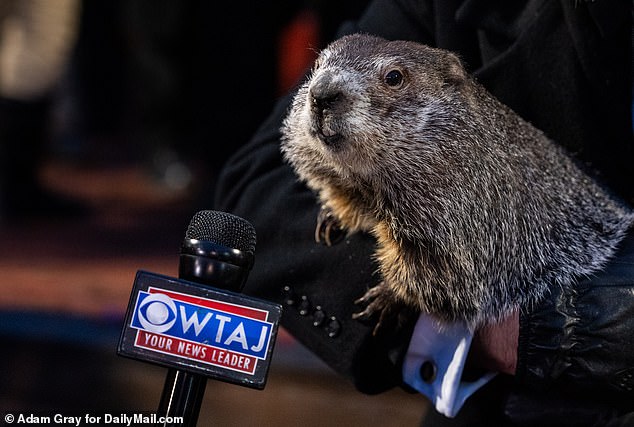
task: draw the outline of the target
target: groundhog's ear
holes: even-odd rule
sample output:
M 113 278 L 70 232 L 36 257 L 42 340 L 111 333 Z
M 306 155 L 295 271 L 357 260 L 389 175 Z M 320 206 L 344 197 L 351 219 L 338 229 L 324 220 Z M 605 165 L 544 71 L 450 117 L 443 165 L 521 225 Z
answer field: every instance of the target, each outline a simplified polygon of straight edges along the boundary
M 458 56 L 452 54 L 448 54 L 445 64 L 446 80 L 446 84 L 451 85 L 462 85 L 466 81 L 467 77 L 467 73 Z

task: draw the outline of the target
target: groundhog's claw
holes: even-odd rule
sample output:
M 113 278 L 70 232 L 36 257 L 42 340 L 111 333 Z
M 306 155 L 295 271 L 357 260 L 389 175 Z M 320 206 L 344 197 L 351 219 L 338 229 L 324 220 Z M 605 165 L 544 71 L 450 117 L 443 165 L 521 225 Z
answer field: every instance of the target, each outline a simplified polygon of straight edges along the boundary
M 327 246 L 331 246 L 341 241 L 345 234 L 338 221 L 329 209 L 323 206 L 322 206 L 317 219 L 317 225 L 315 231 L 315 241 L 318 243 L 322 243 Z
M 369 289 L 363 296 L 355 301 L 355 304 L 361 305 L 365 305 L 364 311 L 352 314 L 353 319 L 358 320 L 368 320 L 378 314 L 380 315 L 373 331 L 373 335 L 377 335 L 380 329 L 393 321 L 398 311 L 393 301 L 390 297 L 389 289 L 382 283 Z
M 355 304 L 361 305 L 366 304 L 367 306 L 363 313 L 364 313 L 370 309 L 372 311 L 368 314 L 372 315 L 374 311 L 375 312 L 377 308 L 382 308 L 386 302 L 384 285 L 382 283 L 378 285 L 371 288 L 361 297 L 355 300 Z M 358 313 L 359 315 L 362 313 Z
M 386 331 L 390 333 L 396 333 L 400 331 L 414 319 L 418 318 L 418 312 L 405 304 L 394 299 L 387 285 L 384 282 L 370 289 L 360 298 L 355 301 L 355 304 L 361 305 L 365 305 L 364 310 L 352 315 L 353 319 L 358 320 L 369 320 L 378 314 L 378 319 L 373 331 L 373 335 L 377 336 L 380 331 Z

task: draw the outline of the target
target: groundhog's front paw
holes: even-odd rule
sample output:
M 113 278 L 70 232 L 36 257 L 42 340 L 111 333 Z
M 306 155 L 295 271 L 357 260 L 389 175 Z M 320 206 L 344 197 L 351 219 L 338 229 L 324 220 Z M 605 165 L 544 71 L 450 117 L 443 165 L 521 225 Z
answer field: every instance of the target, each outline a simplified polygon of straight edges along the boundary
M 394 300 L 391 292 L 385 283 L 382 282 L 378 285 L 369 289 L 363 296 L 355 301 L 355 304 L 366 306 L 363 311 L 353 314 L 353 319 L 360 320 L 368 320 L 378 315 L 378 320 L 372 333 L 376 336 L 382 330 L 390 331 L 394 332 L 404 326 L 414 311 L 404 305 Z
M 324 206 L 322 206 L 317 219 L 317 223 L 315 231 L 315 241 L 318 243 L 322 243 L 327 246 L 331 246 L 341 241 L 345 237 L 345 232 L 340 226 L 339 222 L 328 208 Z

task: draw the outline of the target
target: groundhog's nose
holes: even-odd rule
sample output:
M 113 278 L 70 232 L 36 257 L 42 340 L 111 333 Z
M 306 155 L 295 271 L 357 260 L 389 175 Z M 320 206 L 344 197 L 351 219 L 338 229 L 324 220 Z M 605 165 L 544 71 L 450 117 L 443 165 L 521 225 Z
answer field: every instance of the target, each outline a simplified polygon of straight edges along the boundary
M 342 93 L 338 86 L 334 84 L 331 77 L 326 75 L 312 82 L 310 89 L 311 103 L 312 108 L 316 110 L 320 113 L 327 109 L 332 109 L 339 101 L 342 97 Z
M 314 78 L 309 89 L 310 105 L 312 116 L 312 128 L 316 136 L 326 145 L 332 147 L 338 146 L 343 139 L 341 132 L 341 124 L 344 113 L 342 109 L 344 95 L 339 86 L 334 80 L 330 73 L 324 73 Z
M 336 105 L 338 101 L 341 97 L 341 92 L 320 92 L 318 93 L 312 92 L 312 104 L 313 108 L 321 112 L 327 109 L 332 109 Z

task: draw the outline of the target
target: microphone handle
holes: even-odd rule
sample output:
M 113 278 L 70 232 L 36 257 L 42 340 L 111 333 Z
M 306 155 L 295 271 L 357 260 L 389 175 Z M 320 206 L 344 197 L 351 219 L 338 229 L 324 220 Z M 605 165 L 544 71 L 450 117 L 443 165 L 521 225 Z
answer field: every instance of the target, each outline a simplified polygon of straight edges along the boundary
M 249 255 L 231 248 L 226 254 L 217 254 L 216 249 L 222 247 L 210 242 L 189 239 L 184 242 L 180 256 L 179 267 L 179 278 L 209 286 L 236 292 L 240 292 L 245 282 L 252 264 L 252 258 L 243 266 L 226 261 L 237 261 L 241 263 Z M 176 369 L 170 368 L 167 373 L 157 415 L 167 417 L 163 427 L 192 427 L 196 426 L 206 387 L 207 378 L 203 376 Z M 182 419 L 184 423 L 172 423 L 166 422 L 175 418 Z
M 196 426 L 206 387 L 207 378 L 201 375 L 194 374 L 172 368 L 170 368 L 166 376 L 165 383 L 161 397 L 158 410 L 158 414 L 165 417 L 166 421 L 163 426 L 168 427 L 174 427 L 178 426 L 187 427 L 192 427 Z M 183 423 L 171 423 L 167 421 L 177 419 L 183 419 Z

